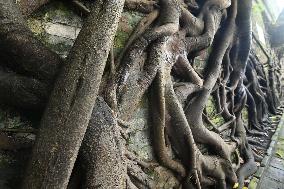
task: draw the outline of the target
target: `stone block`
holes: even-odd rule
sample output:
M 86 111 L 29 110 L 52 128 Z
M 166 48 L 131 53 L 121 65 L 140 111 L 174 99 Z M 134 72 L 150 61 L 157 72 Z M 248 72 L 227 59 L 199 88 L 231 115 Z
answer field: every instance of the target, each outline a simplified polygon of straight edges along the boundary
M 80 30 L 80 28 L 78 28 L 71 26 L 60 24 L 50 22 L 46 22 L 48 23 L 45 23 L 45 27 L 44 28 L 47 34 L 58 36 L 62 37 L 75 40 L 78 35 Z
M 282 125 L 282 128 L 279 132 L 279 136 L 283 137 L 284 139 L 284 127 Z
M 264 167 L 269 163 L 269 161 L 270 157 L 268 156 L 264 156 L 263 160 L 261 162 L 261 166 Z
M 284 171 L 284 159 L 278 158 L 276 157 L 272 157 L 270 162 L 270 166 L 272 166 L 276 168 L 280 169 Z
M 272 136 L 271 140 L 273 141 L 276 141 L 278 138 L 278 133 L 276 133 Z
M 275 152 L 275 156 L 278 158 L 284 159 L 284 146 L 280 145 L 276 148 Z
M 262 177 L 262 178 L 259 183 L 257 187 L 259 189 L 283 189 L 283 184 L 278 182 L 278 181 L 272 179 L 268 177 Z
M 268 177 L 279 182 L 283 183 L 283 187 L 284 185 L 284 171 L 280 169 L 270 166 L 271 167 L 269 167 L 265 170 L 264 175 L 266 177 Z
M 266 152 L 267 155 L 271 155 L 272 153 L 273 148 L 271 147 L 269 147 Z
M 270 144 L 270 147 L 273 148 L 274 148 L 274 147 L 276 143 L 276 142 L 272 140 Z
M 257 171 L 254 175 L 256 178 L 260 178 L 261 177 L 263 173 L 266 168 L 264 167 L 259 167 Z

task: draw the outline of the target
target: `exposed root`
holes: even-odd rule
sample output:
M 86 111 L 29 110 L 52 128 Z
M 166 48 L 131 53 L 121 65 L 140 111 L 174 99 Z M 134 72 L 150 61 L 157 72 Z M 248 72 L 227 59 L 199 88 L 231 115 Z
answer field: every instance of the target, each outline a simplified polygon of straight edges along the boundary
M 243 2 L 236 0 L 207 0 L 203 1 L 187 0 L 182 1 L 170 0 L 149 1 L 143 0 L 127 0 L 124 8 L 147 13 L 134 31 L 119 56 L 110 55 L 110 73 L 106 76 L 108 84 L 99 86 L 104 97 L 97 100 L 76 164 L 68 187 L 74 189 L 79 187 L 94 188 L 127 188 L 131 189 L 158 188 L 158 184 L 145 172 L 164 166 L 173 178 L 177 178 L 180 188 L 207 188 L 214 187 L 220 189 L 231 188 L 238 181 L 241 189 L 244 185 L 244 180 L 256 171 L 257 165 L 255 161 L 261 161 L 260 155 L 264 145 L 252 137 L 268 135 L 274 127 L 270 125 L 269 113 L 282 113 L 277 108 L 282 93 L 279 73 L 280 65 L 274 62 L 254 36 L 255 41 L 267 57 L 268 74 L 254 52 L 250 50 L 251 44 L 250 22 L 251 18 L 251 0 Z M 0 4 L 0 55 L 1 59 L 0 82 L 0 100 L 7 104 L 30 110 L 41 110 L 45 107 L 53 82 L 60 67 L 62 60 L 36 40 L 24 24 L 24 19 L 11 1 Z M 149 88 L 154 148 L 158 163 L 145 162 L 126 150 L 124 140 L 128 139 L 127 130 L 130 126 L 128 120 L 137 108 L 143 96 L 147 93 Z M 225 123 L 218 127 L 211 122 L 206 113 L 205 107 L 211 94 L 216 102 L 217 113 L 224 118 Z M 7 129 L 3 132 L 1 149 L 23 148 L 6 134 L 15 131 Z M 211 47 L 209 58 L 203 70 L 197 69 L 192 60 L 209 48 Z M 85 14 L 89 14 L 89 9 L 79 2 L 74 0 L 75 5 Z M 249 114 L 248 126 L 242 121 L 242 111 L 246 107 Z M 3 6 L 11 7 L 12 12 L 4 13 Z M 204 123 L 210 125 L 213 129 L 209 130 Z M 80 78 L 76 85 L 80 90 Z M 7 22 L 2 22 L 2 14 Z M 240 163 L 241 158 L 244 162 Z
M 149 13 L 153 11 L 156 6 L 157 8 L 157 1 L 153 0 L 126 0 L 125 3 L 125 8 L 130 10 L 134 10 L 144 13 Z

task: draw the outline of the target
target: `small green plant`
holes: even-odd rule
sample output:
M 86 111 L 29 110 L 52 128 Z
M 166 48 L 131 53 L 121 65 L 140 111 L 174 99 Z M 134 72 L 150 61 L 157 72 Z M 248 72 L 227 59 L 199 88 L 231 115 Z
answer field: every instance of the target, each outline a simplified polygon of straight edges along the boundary
M 265 7 L 263 3 L 261 2 L 257 2 L 259 3 L 254 3 L 252 7 L 253 14 L 254 13 L 260 13 L 264 11 L 265 9 Z
M 28 127 L 31 125 L 28 122 L 23 120 L 19 114 L 14 113 L 14 111 L 7 109 L 0 109 L 0 128 L 10 128 L 8 129 L 15 128 L 19 128 Z
M 217 126 L 219 126 L 225 123 L 225 122 L 222 116 L 217 112 L 215 103 L 212 97 L 210 97 L 208 101 L 208 104 L 206 106 L 206 111 L 210 120 L 213 121 L 211 122 Z

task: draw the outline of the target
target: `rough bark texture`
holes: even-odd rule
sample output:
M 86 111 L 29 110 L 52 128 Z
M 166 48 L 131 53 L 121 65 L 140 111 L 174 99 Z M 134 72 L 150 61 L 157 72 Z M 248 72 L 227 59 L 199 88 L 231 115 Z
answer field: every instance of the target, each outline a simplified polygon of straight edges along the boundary
M 53 91 L 41 122 L 41 126 L 36 143 L 34 147 L 33 154 L 27 176 L 24 182 L 23 188 L 66 188 L 81 144 L 86 131 L 93 107 L 96 100 L 101 79 L 105 66 L 108 54 L 112 43 L 123 6 L 124 1 L 99 1 L 94 6 L 84 25 L 66 62 L 58 77 Z
M 32 32 L 28 28 L 25 21 L 16 4 L 9 0 L 9 1 L 0 1 L 0 18 L 1 16 L 0 25 L 0 38 L 1 42 L 0 47 L 1 55 L 0 53 L 1 62 L 0 60 L 1 69 L 0 84 L 3 88 L 0 93 L 1 98 L 0 102 L 8 103 L 17 107 L 25 107 L 31 110 L 41 110 L 45 105 L 48 95 L 46 92 L 50 90 L 57 71 L 59 70 L 59 65 L 63 62 L 59 57 L 59 56 L 47 48 L 33 36 Z M 4 73 L 4 70 L 8 71 L 8 73 Z
M 51 1 L 49 0 L 20 0 L 16 1 L 19 5 L 21 8 L 21 12 L 24 14 L 22 15 L 28 16 L 36 10 L 42 6 L 48 3 L 49 2 Z
M 161 188 L 149 173 L 152 171 L 156 174 L 162 167 L 174 181 L 168 188 L 218 188 L 222 189 L 231 188 L 238 182 L 239 188 L 243 188 L 245 179 L 254 173 L 257 167 L 256 161 L 260 161 L 259 146 L 257 135 L 261 136 L 270 132 L 273 128 L 269 123 L 268 114 L 280 113 L 277 108 L 282 91 L 278 68 L 282 67 L 264 49 L 256 38 L 252 42 L 251 18 L 252 1 L 232 0 L 214 0 L 196 1 L 192 0 L 126 1 L 126 8 L 149 14 L 144 17 L 133 32 L 121 53 L 115 57 L 111 52 L 106 70 L 106 60 L 123 6 L 124 1 L 100 1 L 86 5 L 79 2 L 74 3 L 80 10 L 89 15 L 67 59 L 64 61 L 45 47 L 35 39 L 25 25 L 25 20 L 12 1 L 0 2 L 0 54 L 1 58 L 0 67 L 0 101 L 26 110 L 42 110 L 50 97 L 47 108 L 43 116 L 27 177 L 23 183 L 25 188 L 67 188 L 71 189 L 86 188 Z M 151 123 L 151 136 L 156 162 L 146 162 L 128 149 L 130 118 L 148 92 Z M 206 107 L 212 95 L 217 113 L 225 122 L 221 125 L 216 125 L 209 119 Z M 269 69 L 266 70 L 251 47 L 254 41 L 267 57 Z M 209 55 L 201 70 L 195 62 L 196 57 L 205 52 Z M 243 120 L 243 112 L 247 108 L 249 117 L 247 126 Z M 54 91 L 50 92 L 53 85 L 56 79 Z M 101 97 L 97 97 L 100 89 Z M 89 10 L 90 5 L 94 10 Z
M 80 155 L 85 176 L 85 183 L 83 187 L 88 189 L 95 188 L 110 188 L 119 189 L 124 186 L 125 187 L 126 174 L 126 170 L 124 154 L 124 145 L 122 138 L 120 134 L 120 130 L 117 122 L 113 115 L 111 110 L 101 97 L 98 97 L 92 115 L 81 149 Z

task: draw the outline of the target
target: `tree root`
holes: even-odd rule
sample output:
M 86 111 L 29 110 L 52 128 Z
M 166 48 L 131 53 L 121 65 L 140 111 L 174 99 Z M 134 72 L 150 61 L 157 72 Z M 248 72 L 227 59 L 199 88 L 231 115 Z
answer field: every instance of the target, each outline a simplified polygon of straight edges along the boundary
M 95 106 L 93 110 L 92 116 L 82 144 L 79 156 L 81 160 L 83 168 L 85 171 L 85 181 L 84 188 L 93 188 L 95 187 L 100 188 L 121 188 L 122 184 L 125 180 L 125 174 L 126 172 L 124 152 L 124 145 L 119 132 L 119 128 L 115 119 L 112 114 L 111 109 L 107 105 L 102 98 L 98 98 Z
M 244 3 L 239 1 L 209 0 L 202 3 L 193 0 L 179 1 L 170 0 L 150 1 L 127 0 L 125 8 L 150 13 L 141 21 L 129 39 L 120 56 L 116 58 L 116 67 L 114 63 L 115 56 L 111 55 L 111 73 L 107 75 L 109 82 L 107 87 L 101 86 L 105 99 L 98 98 L 77 159 L 68 188 L 73 189 L 81 187 L 90 188 L 158 188 L 157 184 L 144 172 L 160 164 L 174 172 L 183 188 L 205 188 L 214 186 L 221 189 L 231 188 L 238 181 L 241 189 L 245 179 L 256 171 L 256 161 L 260 161 L 261 157 L 253 151 L 262 144 L 246 136 L 262 136 L 272 128 L 268 123 L 268 113 L 277 113 L 278 98 L 282 93 L 274 87 L 280 87 L 278 72 L 271 68 L 278 69 L 279 65 L 273 63 L 268 55 L 270 70 L 269 68 L 268 78 L 256 55 L 250 51 L 250 16 L 251 0 Z M 10 104 L 27 109 L 43 109 L 45 105 L 62 60 L 35 39 L 25 25 L 23 16 L 16 10 L 5 14 L 0 4 L 0 14 L 8 20 L 8 24 L 0 22 L 1 59 L 0 84 L 0 100 Z M 144 162 L 124 149 L 123 130 L 129 126 L 128 119 L 150 87 L 154 148 L 159 164 Z M 204 108 L 212 92 L 219 112 L 225 120 L 225 124 L 218 128 L 207 118 Z M 213 47 L 203 73 L 197 71 L 188 59 L 193 59 L 209 46 Z M 249 114 L 249 129 L 244 125 L 241 112 L 247 103 Z M 14 148 L 10 138 L 4 137 L 3 141 L 8 143 L 5 148 Z M 81 59 L 84 65 L 93 57 L 93 52 Z M 239 154 L 236 158 L 236 162 L 232 162 L 231 157 L 238 147 Z M 80 91 L 83 80 L 78 79 L 76 91 Z M 2 5 L 15 9 L 11 0 Z M 212 126 L 213 130 L 209 131 L 205 126 L 203 121 Z M 84 12 L 89 15 L 87 8 L 79 5 Z M 73 130 L 71 122 L 69 129 L 72 135 Z M 240 157 L 244 160 L 244 164 L 240 165 Z M 77 102 L 72 100 L 70 108 Z M 58 150 L 56 146 L 49 151 Z M 233 140 L 228 143 L 224 138 Z M 57 163 L 59 159 L 55 159 L 53 163 Z M 223 130 L 222 135 L 216 134 Z M 28 59 L 22 58 L 28 54 Z M 74 47 L 78 47 L 77 42 Z
M 154 0 L 126 0 L 125 3 L 125 8 L 129 10 L 133 10 L 138 11 L 144 13 L 149 13 L 153 11 L 155 7 L 156 5 L 157 7 L 157 2 Z

